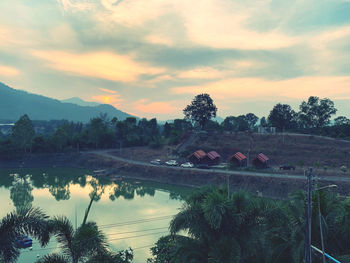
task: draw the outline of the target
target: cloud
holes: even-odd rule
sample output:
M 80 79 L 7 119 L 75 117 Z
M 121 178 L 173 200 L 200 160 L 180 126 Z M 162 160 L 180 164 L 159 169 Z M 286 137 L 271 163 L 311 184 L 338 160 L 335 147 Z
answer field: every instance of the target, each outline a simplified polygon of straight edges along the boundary
M 0 65 L 0 76 L 11 77 L 13 77 L 19 75 L 20 73 L 17 69 L 12 67 Z
M 173 106 L 173 102 L 169 102 L 155 101 L 151 102 L 147 99 L 143 99 L 136 101 L 134 104 L 134 109 L 139 112 L 144 113 L 148 113 L 160 115 L 177 113 L 178 109 L 177 107 Z
M 61 5 L 65 12 L 66 11 L 82 11 L 91 10 L 95 6 L 90 0 L 90 2 L 85 0 L 81 1 L 76 1 L 72 2 L 71 0 L 57 0 L 57 2 Z
M 281 97 L 293 99 L 304 99 L 312 95 L 331 98 L 349 96 L 350 94 L 350 77 L 346 76 L 331 76 L 319 77 L 302 77 L 285 80 L 268 80 L 260 78 L 233 78 L 209 83 L 199 86 L 186 86 L 174 88 L 171 90 L 176 94 L 190 94 L 195 95 L 201 93 L 208 93 L 215 98 L 222 100 L 237 100 L 255 98 L 269 98 L 272 100 L 276 100 Z M 332 87 L 338 87 L 335 89 Z
M 139 76 L 143 74 L 160 74 L 164 69 L 155 68 L 145 64 L 137 63 L 128 56 L 124 56 L 109 52 L 105 52 L 75 53 L 71 53 L 63 51 L 41 51 L 37 50 L 32 52 L 32 55 L 44 60 L 47 61 L 49 67 L 57 70 L 66 72 L 77 75 L 92 77 L 115 81 L 128 82 L 136 81 Z
M 116 91 L 104 88 L 99 88 L 99 90 L 100 90 L 107 93 L 115 94 L 116 92 Z

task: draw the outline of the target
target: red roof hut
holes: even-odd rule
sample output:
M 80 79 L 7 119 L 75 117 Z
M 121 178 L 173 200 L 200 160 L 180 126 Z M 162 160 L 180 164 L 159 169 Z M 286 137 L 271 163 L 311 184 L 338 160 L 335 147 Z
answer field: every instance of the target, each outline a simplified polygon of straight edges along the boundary
M 207 154 L 202 150 L 197 150 L 188 157 L 189 161 L 195 164 L 199 164 L 200 163 L 205 159 Z
M 236 153 L 229 158 L 229 161 L 235 166 L 239 167 L 243 167 L 247 166 L 247 157 L 243 154 L 240 152 L 238 152 Z
M 210 151 L 209 153 L 208 151 L 206 158 L 205 157 L 205 162 L 210 165 L 215 165 L 220 163 L 221 156 L 215 151 Z
M 269 163 L 269 158 L 265 155 L 262 153 L 259 154 L 254 158 L 252 162 L 255 167 L 260 168 L 267 168 Z

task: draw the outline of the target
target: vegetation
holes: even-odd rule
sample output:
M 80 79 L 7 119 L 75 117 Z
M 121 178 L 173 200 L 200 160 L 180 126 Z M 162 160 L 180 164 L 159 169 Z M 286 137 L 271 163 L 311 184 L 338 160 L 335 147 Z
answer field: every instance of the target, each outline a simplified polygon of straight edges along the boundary
M 305 194 L 301 191 L 293 193 L 288 200 L 282 201 L 252 197 L 251 195 L 245 192 L 237 192 L 229 195 L 225 190 L 217 188 L 203 188 L 188 199 L 179 213 L 175 216 L 170 225 L 171 235 L 160 238 L 156 244 L 151 250 L 154 257 L 148 260 L 149 263 L 178 262 L 189 262 L 193 263 L 216 262 L 283 262 L 292 263 L 303 262 L 304 252 L 305 222 Z M 326 191 L 313 193 L 312 244 L 317 247 L 321 247 L 318 207 L 318 193 L 323 231 L 325 248 L 328 253 L 340 259 L 345 258 L 350 254 L 348 233 L 350 229 L 349 210 L 350 199 L 343 200 L 339 197 Z M 322 262 L 315 254 L 313 262 Z M 188 235 L 178 235 L 184 232 Z
M 226 132 L 257 131 L 258 117 L 252 113 L 236 116 L 228 116 L 220 123 L 212 119 L 216 114 L 217 108 L 208 94 L 198 94 L 184 110 L 185 119 L 176 119 L 172 122 L 167 122 L 163 125 L 158 124 L 155 118 L 148 120 L 144 118 L 139 120 L 133 117 L 129 117 L 124 120 L 119 120 L 115 117 L 111 119 L 105 114 L 92 118 L 89 123 L 85 124 L 79 122 L 57 121 L 31 121 L 28 115 L 24 115 L 16 122 L 11 131 L 6 135 L 0 133 L 0 158 L 5 159 L 15 158 L 30 153 L 48 153 L 80 151 L 84 149 L 117 148 L 137 146 L 148 146 L 152 148 L 162 148 L 165 144 L 174 145 L 186 139 L 192 130 L 197 127 L 209 132 L 221 133 Z M 330 119 L 336 112 L 333 102 L 327 98 L 321 99 L 312 95 L 308 100 L 301 103 L 299 112 L 294 111 L 290 105 L 278 103 L 273 108 L 267 118 L 263 117 L 260 120 L 260 127 L 276 127 L 278 131 L 302 133 L 328 136 L 336 138 L 350 139 L 350 120 L 343 116 L 337 117 L 332 124 Z
M 216 117 L 217 108 L 213 102 L 209 94 L 199 94 L 192 100 L 191 104 L 186 106 L 186 107 L 183 111 L 186 119 L 190 120 L 197 124 L 203 129 L 206 123 L 212 118 Z

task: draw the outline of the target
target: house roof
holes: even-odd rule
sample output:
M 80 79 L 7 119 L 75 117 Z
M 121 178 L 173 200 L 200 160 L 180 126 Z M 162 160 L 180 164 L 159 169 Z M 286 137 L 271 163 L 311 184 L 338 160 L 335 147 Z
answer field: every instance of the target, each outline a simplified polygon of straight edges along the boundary
M 256 159 L 257 159 L 263 163 L 267 162 L 269 159 L 267 156 L 262 153 L 261 153 L 257 155 Z
M 211 158 L 209 159 L 213 160 L 217 158 L 220 158 L 220 155 L 215 151 L 211 151 L 207 154 L 208 158 Z
M 191 155 L 194 155 L 197 159 L 201 159 L 205 157 L 206 155 L 206 153 L 202 150 L 198 150 L 196 151 Z
M 235 158 L 240 161 L 245 160 L 243 159 L 247 159 L 247 157 L 243 154 L 241 152 L 237 152 L 237 153 L 233 155 L 230 159 Z

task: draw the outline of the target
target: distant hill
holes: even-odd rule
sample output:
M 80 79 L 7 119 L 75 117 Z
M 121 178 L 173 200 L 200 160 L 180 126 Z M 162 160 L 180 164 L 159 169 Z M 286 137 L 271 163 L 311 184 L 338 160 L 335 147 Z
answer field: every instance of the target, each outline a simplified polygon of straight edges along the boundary
M 64 103 L 58 100 L 39 95 L 33 94 L 20 90 L 14 89 L 0 82 L 0 119 L 16 121 L 24 114 L 26 114 L 33 120 L 57 120 L 64 119 L 74 121 L 88 122 L 92 118 L 98 116 L 102 113 L 107 113 L 110 118 L 116 117 L 120 120 L 123 120 L 128 117 L 132 117 L 132 116 L 113 107 L 113 106 L 106 104 L 102 104 L 95 106 L 82 106 L 71 103 Z
M 66 100 L 61 100 L 61 102 L 66 103 L 71 103 L 76 104 L 80 106 L 97 106 L 102 104 L 94 102 L 89 102 L 85 101 L 78 97 L 71 97 L 73 98 L 65 99 Z

